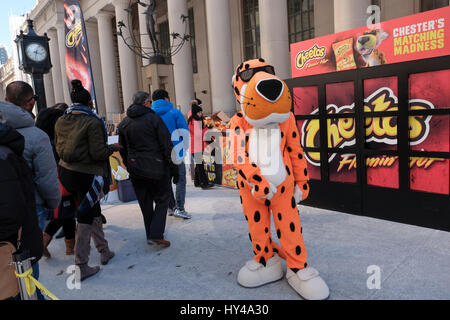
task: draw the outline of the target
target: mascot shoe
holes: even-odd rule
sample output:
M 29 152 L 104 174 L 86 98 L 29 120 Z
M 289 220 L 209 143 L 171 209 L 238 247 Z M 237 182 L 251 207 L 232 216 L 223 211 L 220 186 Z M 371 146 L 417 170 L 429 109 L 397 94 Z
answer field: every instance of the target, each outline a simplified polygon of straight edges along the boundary
M 280 280 L 284 276 L 283 268 L 281 260 L 276 253 L 272 258 L 267 261 L 266 266 L 253 260 L 248 261 L 245 266 L 241 268 L 238 275 L 237 280 L 240 285 L 244 287 L 252 288 L 261 286 L 274 281 Z
M 311 267 L 306 268 L 302 269 L 295 273 L 289 268 L 287 270 L 286 277 L 288 282 L 291 286 L 303 299 L 308 300 L 323 300 L 329 298 L 329 289 L 324 280 L 319 276 L 319 272 L 315 269 Z

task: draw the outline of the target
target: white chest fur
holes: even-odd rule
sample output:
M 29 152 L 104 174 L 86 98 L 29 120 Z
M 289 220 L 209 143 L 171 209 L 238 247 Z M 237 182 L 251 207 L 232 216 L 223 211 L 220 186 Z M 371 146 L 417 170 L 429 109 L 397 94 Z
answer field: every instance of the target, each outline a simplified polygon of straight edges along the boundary
M 379 60 L 375 57 L 374 57 L 371 55 L 368 61 L 368 65 L 371 66 L 378 66 L 380 64 Z
M 249 159 L 259 167 L 263 176 L 271 183 L 276 186 L 278 186 L 282 184 L 286 178 L 286 171 L 281 151 L 281 131 L 278 124 L 272 124 L 262 128 L 255 128 L 251 131 L 249 139 Z

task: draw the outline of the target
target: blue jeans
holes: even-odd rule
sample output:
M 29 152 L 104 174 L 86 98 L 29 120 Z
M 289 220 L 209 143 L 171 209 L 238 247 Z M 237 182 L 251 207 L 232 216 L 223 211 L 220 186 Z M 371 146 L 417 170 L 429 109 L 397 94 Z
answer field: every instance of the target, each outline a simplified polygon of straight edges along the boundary
M 172 182 L 170 180 L 170 186 L 169 190 L 170 190 L 169 208 L 173 210 L 177 208 L 181 210 L 184 210 L 185 201 L 186 189 L 186 169 L 185 164 L 183 161 L 182 163 L 178 165 L 179 175 L 179 180 L 177 184 L 176 185 L 176 201 L 173 192 L 172 186 Z
M 43 231 L 44 231 L 45 226 L 45 222 L 49 213 L 48 209 L 41 205 L 37 205 L 36 207 L 36 211 L 38 219 L 39 228 Z M 37 281 L 39 278 L 39 263 L 37 262 L 35 263 L 34 263 L 32 267 L 33 271 L 33 276 Z M 39 289 L 36 289 L 36 292 L 38 300 L 45 300 L 44 296 L 42 294 Z
M 33 272 L 33 276 L 37 281 L 39 278 L 39 263 L 37 262 L 32 265 Z M 40 290 L 36 288 L 37 299 L 40 300 L 45 300 L 45 299 Z
M 43 206 L 41 205 L 37 205 L 36 207 L 36 211 L 38 219 L 39 229 L 40 227 L 41 231 L 44 231 L 45 226 L 45 222 L 49 213 L 49 210 Z

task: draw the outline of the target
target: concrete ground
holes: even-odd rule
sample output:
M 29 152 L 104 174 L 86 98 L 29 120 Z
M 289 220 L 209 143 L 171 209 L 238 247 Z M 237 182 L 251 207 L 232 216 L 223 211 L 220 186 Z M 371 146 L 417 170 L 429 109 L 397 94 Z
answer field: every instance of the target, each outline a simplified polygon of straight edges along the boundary
M 103 205 L 103 212 L 109 222 L 105 227 L 105 235 L 117 256 L 95 276 L 81 283 L 81 288 L 70 290 L 67 285 L 71 279 L 65 271 L 73 262 L 73 256 L 64 255 L 64 240 L 53 240 L 50 245 L 51 259 L 42 259 L 40 263 L 41 275 L 39 280 L 61 299 L 92 299 L 237 300 L 294 300 L 301 299 L 288 284 L 286 279 L 254 289 L 243 288 L 236 283 L 237 272 L 253 255 L 248 235 L 248 226 L 242 213 L 238 191 L 219 187 L 206 191 L 187 185 L 186 209 L 194 216 L 190 221 L 168 216 L 165 237 L 172 242 L 171 248 L 156 250 L 146 243 L 142 216 L 137 202 L 124 203 L 118 202 Z M 450 299 L 450 233 L 414 226 L 301 206 L 300 211 L 309 264 L 319 270 L 330 289 L 330 299 Z M 92 243 L 90 265 L 99 265 L 99 255 Z M 379 287 L 376 282 L 377 274 L 380 280 Z

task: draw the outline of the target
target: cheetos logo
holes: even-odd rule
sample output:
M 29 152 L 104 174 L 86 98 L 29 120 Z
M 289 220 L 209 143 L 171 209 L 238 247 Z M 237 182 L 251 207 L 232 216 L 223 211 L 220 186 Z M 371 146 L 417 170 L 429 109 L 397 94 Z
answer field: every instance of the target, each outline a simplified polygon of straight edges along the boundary
M 355 145 L 355 130 L 354 105 L 338 107 L 335 105 L 331 104 L 327 106 L 327 114 L 349 114 L 349 118 L 341 118 L 327 119 L 327 139 L 329 148 L 342 148 Z M 396 145 L 398 132 L 398 116 L 385 116 L 383 117 L 365 117 L 365 138 L 367 143 L 372 142 L 390 145 Z M 372 112 L 398 111 L 398 99 L 390 88 L 381 88 L 364 100 L 364 112 Z M 427 138 L 430 131 L 430 124 L 431 116 L 414 115 L 409 117 L 409 137 L 410 145 L 416 145 L 420 144 Z M 318 119 L 309 119 L 304 122 L 302 128 L 302 143 L 303 147 L 317 148 L 320 146 L 320 123 Z M 413 99 L 409 101 L 410 106 L 410 110 L 425 110 L 434 109 L 433 104 L 428 101 L 420 99 Z M 316 166 L 320 166 L 320 152 L 305 152 L 305 156 L 310 163 Z M 319 110 L 317 109 L 310 114 L 318 114 Z M 329 161 L 333 160 L 336 154 L 330 156 Z
M 78 46 L 79 43 L 82 38 L 83 33 L 82 32 L 82 26 L 81 21 L 80 21 L 75 24 L 75 25 L 68 33 L 66 37 L 66 45 L 69 49 L 70 48 Z
M 299 52 L 296 57 L 296 65 L 297 69 L 303 69 L 308 61 L 312 60 L 313 59 L 324 58 L 326 54 L 326 47 L 319 47 L 316 43 L 312 48 Z

